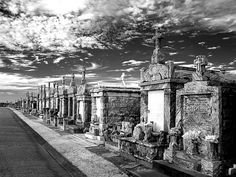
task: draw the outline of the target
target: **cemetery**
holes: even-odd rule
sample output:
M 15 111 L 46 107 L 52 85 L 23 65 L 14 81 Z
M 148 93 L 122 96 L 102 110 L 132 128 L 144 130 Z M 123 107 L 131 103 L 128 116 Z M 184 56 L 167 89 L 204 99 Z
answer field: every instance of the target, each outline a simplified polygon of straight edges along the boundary
M 82 73 L 81 84 L 75 83 L 75 75 L 71 76 L 70 85 L 66 85 L 66 78 L 62 77 L 62 81 L 53 83 L 53 88 L 50 88 L 51 84 L 40 86 L 39 92 L 37 96 L 31 95 L 27 93 L 26 97 L 22 102 L 22 110 L 37 115 L 41 115 L 42 119 L 48 123 L 59 127 L 63 130 L 73 133 L 84 133 L 85 137 L 102 141 L 106 144 L 113 146 L 123 155 L 137 160 L 141 163 L 151 167 L 167 163 L 169 167 L 173 169 L 177 168 L 195 172 L 198 174 L 215 177 L 224 176 L 233 166 L 236 162 L 236 155 L 235 151 L 236 145 L 236 123 L 236 111 L 235 107 L 236 103 L 236 79 L 228 76 L 228 74 L 222 71 L 207 70 L 208 61 L 206 57 L 201 55 L 197 56 L 193 62 L 194 68 L 183 67 L 175 65 L 173 61 L 166 61 L 161 45 L 162 34 L 157 31 L 155 37 L 156 43 L 150 64 L 146 67 L 141 69 L 140 74 L 140 82 L 139 87 L 132 87 L 124 85 L 104 85 L 98 84 L 92 85 L 86 79 L 86 70 L 83 66 Z

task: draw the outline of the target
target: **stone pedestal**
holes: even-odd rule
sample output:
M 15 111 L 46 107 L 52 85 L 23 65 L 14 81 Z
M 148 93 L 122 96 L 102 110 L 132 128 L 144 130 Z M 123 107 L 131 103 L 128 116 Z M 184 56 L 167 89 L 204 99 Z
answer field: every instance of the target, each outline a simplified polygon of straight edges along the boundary
M 212 177 L 217 177 L 222 176 L 222 161 L 214 160 L 202 159 L 201 162 L 202 169 L 202 173 L 203 173 Z
M 132 155 L 136 158 L 149 162 L 151 162 L 154 160 L 162 160 L 163 158 L 164 149 L 168 146 L 166 145 L 157 145 L 157 143 L 147 143 L 142 141 L 138 141 L 131 137 L 127 138 L 120 138 L 120 144 L 119 142 L 120 147 L 119 148 L 121 152 L 126 153 L 130 155 Z

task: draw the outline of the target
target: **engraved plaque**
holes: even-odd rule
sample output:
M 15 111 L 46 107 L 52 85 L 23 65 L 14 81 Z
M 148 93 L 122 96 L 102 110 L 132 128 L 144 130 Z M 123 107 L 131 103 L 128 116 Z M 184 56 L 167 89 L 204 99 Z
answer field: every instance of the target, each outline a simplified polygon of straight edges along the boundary
M 212 110 L 211 105 L 211 95 L 209 94 L 203 94 L 201 95 L 185 95 L 183 98 L 183 120 L 184 128 L 185 132 L 189 130 L 193 130 L 194 129 L 200 130 L 206 133 L 211 131 L 211 114 Z

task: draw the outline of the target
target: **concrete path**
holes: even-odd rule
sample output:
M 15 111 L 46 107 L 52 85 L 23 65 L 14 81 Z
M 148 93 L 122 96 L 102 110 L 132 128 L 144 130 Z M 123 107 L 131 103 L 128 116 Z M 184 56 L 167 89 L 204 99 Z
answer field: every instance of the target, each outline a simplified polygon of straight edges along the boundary
M 53 159 L 47 151 L 40 145 L 32 134 L 28 127 L 24 124 L 20 120 L 12 111 L 6 108 L 0 108 L 0 176 L 3 177 L 70 177 L 69 173 Z
M 64 156 L 67 159 L 76 167 L 86 176 L 91 177 L 126 177 L 127 175 L 119 168 L 108 160 L 110 156 L 111 157 L 116 157 L 116 153 L 103 153 L 103 156 L 102 156 L 92 151 L 95 150 L 99 147 L 99 144 L 95 144 L 94 141 L 90 141 L 86 139 L 83 134 L 64 134 L 54 130 L 42 124 L 42 120 L 38 119 L 30 119 L 25 116 L 20 112 L 13 109 L 11 110 L 15 113 L 27 124 L 54 148 L 58 152 Z

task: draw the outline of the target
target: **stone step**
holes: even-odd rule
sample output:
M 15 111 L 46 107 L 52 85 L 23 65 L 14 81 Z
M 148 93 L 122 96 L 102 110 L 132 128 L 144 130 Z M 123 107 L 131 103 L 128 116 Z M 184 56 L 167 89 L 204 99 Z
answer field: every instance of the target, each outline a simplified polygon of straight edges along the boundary
M 76 133 L 83 133 L 84 128 L 81 127 L 76 125 L 68 125 L 67 127 L 67 131 L 68 131 L 73 134 Z
M 165 174 L 158 172 L 157 170 L 151 169 L 140 170 L 126 169 L 126 171 L 127 171 L 129 175 L 136 177 L 172 177 Z
M 162 160 L 154 160 L 153 163 L 153 168 L 157 170 L 157 171 L 170 176 L 177 177 L 209 177 L 209 176 L 199 173 L 199 172 L 187 170 L 179 167 L 166 161 Z

